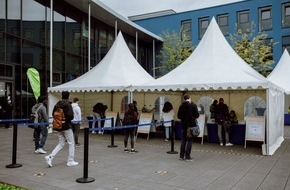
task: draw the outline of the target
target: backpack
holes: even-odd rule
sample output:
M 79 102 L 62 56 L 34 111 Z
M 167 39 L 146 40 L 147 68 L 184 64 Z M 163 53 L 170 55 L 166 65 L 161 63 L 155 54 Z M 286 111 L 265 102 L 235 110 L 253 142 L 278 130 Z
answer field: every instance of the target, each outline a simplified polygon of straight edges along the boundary
M 56 108 L 56 109 L 53 114 L 53 123 L 52 121 L 53 130 L 60 131 L 61 131 L 63 127 L 65 124 L 65 116 L 62 108 Z
M 37 129 L 39 126 L 39 121 L 41 118 L 41 117 L 38 112 L 39 112 L 39 111 L 42 106 L 40 106 L 34 111 L 36 112 L 32 112 L 30 115 L 29 119 L 29 123 L 28 127 L 33 129 Z M 32 124 L 33 122 L 34 124 L 34 125 Z

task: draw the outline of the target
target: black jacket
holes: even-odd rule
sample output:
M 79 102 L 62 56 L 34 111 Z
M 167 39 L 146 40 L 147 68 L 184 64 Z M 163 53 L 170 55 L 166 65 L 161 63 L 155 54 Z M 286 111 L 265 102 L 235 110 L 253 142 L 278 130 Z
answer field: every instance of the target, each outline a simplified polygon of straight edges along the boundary
M 177 115 L 178 117 L 181 120 L 182 126 L 183 131 L 184 129 L 187 130 L 188 126 L 193 126 L 197 125 L 196 120 L 199 116 L 198 110 L 196 104 L 195 104 L 191 102 L 190 104 L 187 100 L 180 105 Z

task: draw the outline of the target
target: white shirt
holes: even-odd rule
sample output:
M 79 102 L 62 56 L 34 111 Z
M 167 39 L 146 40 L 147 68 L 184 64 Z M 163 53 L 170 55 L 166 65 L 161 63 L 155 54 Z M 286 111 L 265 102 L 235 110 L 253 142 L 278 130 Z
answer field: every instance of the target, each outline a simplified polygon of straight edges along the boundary
M 80 122 L 82 118 L 81 114 L 81 110 L 78 104 L 79 103 L 72 103 L 72 106 L 74 114 L 74 119 L 71 121 L 74 123 L 80 123 Z M 74 122 L 77 121 L 79 122 Z
M 166 127 L 170 127 L 171 126 L 171 120 L 174 120 L 174 110 L 173 109 L 168 112 L 167 113 L 163 112 L 162 113 L 162 120 L 165 122 L 167 123 L 162 124 Z M 169 120 L 170 122 L 168 122 Z

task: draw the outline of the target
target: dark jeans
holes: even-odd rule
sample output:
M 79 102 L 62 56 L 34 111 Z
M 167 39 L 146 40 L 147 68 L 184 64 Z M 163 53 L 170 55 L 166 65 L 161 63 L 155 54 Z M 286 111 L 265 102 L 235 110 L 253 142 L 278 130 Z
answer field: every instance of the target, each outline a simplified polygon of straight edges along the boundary
M 135 132 L 135 128 L 131 128 L 129 129 L 125 129 L 124 132 L 125 133 L 124 144 L 125 148 L 127 148 L 128 141 L 129 135 L 130 137 L 131 149 L 134 149 L 134 144 Z
M 71 124 L 72 126 L 72 128 L 74 136 L 75 144 L 79 144 L 78 139 L 80 129 L 80 125 L 78 122 L 77 124 L 73 123 Z
M 185 155 L 185 158 L 190 158 L 192 146 L 193 140 L 192 138 L 187 138 L 187 130 L 183 130 L 182 128 L 182 137 L 180 151 L 180 158 L 184 158 Z
M 40 126 L 36 129 L 34 129 L 34 136 L 35 146 L 35 150 L 37 150 L 39 148 L 43 148 L 44 146 L 48 135 L 47 126 L 43 125 L 41 126 Z M 42 136 L 41 140 L 40 138 L 40 133 Z

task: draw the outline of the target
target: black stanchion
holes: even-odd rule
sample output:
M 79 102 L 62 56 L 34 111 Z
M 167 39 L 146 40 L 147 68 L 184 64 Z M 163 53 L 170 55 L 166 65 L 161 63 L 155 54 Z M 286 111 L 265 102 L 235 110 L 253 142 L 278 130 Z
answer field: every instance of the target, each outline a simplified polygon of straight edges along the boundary
M 15 168 L 22 167 L 22 165 L 21 164 L 17 164 L 16 162 L 17 148 L 17 137 L 18 127 L 17 122 L 14 122 L 13 125 L 13 144 L 12 159 L 12 164 L 6 165 L 6 168 Z
M 90 177 L 88 177 L 88 155 L 89 139 L 89 128 L 86 127 L 84 130 L 84 163 L 83 174 L 83 178 L 80 178 L 76 179 L 77 182 L 82 183 L 89 183 L 95 181 L 95 179 Z
M 112 129 L 111 132 L 111 145 L 108 145 L 108 147 L 112 148 L 119 147 L 116 145 L 114 145 L 114 131 L 116 130 Z M 112 116 L 111 121 L 111 126 L 113 129 L 114 125 L 114 119 Z
M 173 133 L 174 129 L 174 120 L 172 120 L 171 123 L 171 151 L 167 151 L 168 154 L 178 154 L 178 152 L 176 151 L 174 151 L 174 131 Z

